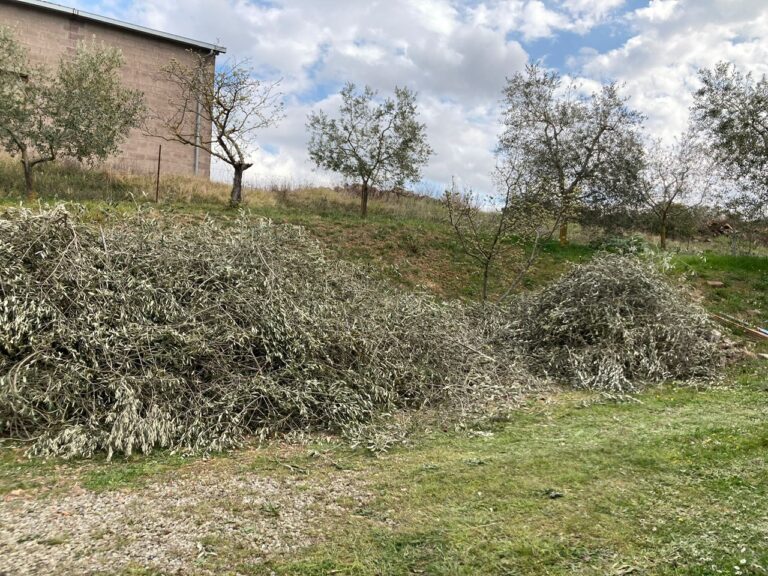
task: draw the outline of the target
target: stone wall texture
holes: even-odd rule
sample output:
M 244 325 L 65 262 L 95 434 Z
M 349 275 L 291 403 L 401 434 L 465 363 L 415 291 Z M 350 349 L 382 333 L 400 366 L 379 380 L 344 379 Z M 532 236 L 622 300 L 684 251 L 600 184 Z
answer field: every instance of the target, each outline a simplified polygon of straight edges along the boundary
M 160 68 L 172 59 L 191 62 L 194 56 L 189 51 L 193 47 L 104 23 L 91 21 L 72 14 L 55 12 L 7 0 L 0 0 L 0 25 L 10 26 L 21 44 L 27 48 L 31 62 L 55 68 L 61 57 L 74 53 L 79 41 L 93 41 L 118 48 L 122 51 L 125 62 L 121 72 L 125 86 L 142 91 L 149 111 L 148 132 L 157 133 L 158 125 L 151 120 L 152 113 L 161 114 L 169 111 L 169 100 L 174 94 L 174 86 L 161 77 Z M 184 174 L 191 175 L 195 173 L 195 151 L 194 147 L 146 135 L 142 130 L 134 129 L 124 143 L 120 154 L 106 162 L 110 167 L 124 172 L 153 173 L 157 168 L 159 147 L 162 143 L 161 171 L 166 174 Z M 208 153 L 199 151 L 198 175 L 209 178 L 211 158 Z M 201 122 L 201 135 L 203 139 L 210 139 L 211 125 Z M 190 133 L 194 133 L 195 114 L 190 116 Z

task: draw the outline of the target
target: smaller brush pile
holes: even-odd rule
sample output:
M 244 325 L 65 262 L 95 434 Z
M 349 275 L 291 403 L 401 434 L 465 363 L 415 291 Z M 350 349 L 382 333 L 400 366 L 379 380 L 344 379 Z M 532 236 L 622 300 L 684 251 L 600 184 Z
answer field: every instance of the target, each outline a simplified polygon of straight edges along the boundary
M 589 263 L 578 266 L 541 292 L 522 302 L 514 312 L 507 338 L 519 351 L 531 372 L 578 387 L 619 395 L 636 391 L 643 384 L 679 379 L 708 379 L 715 376 L 722 362 L 715 331 L 704 311 L 670 283 L 653 263 L 634 256 L 603 254 Z
M 98 228 L 79 221 L 62 208 L 47 212 L 12 211 L 0 217 L 0 436 L 30 441 L 32 455 L 89 456 L 97 452 L 116 453 L 149 452 L 156 447 L 195 450 L 218 450 L 237 445 L 244 436 L 323 430 L 354 436 L 358 430 L 387 412 L 452 401 L 486 386 L 505 385 L 495 363 L 490 362 L 466 308 L 440 304 L 424 296 L 397 293 L 353 265 L 329 259 L 301 228 L 248 221 L 187 223 L 140 214 Z

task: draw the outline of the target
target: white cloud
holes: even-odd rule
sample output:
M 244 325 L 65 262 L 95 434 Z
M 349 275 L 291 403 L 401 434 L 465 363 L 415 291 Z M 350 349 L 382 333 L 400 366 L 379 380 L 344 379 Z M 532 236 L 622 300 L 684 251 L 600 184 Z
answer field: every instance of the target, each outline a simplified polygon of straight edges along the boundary
M 608 21 L 627 0 L 491 0 L 481 3 L 471 9 L 475 23 L 501 30 L 507 33 L 516 33 L 528 40 L 551 37 L 563 30 L 585 35 L 596 26 Z
M 550 10 L 541 0 L 533 0 L 526 3 L 522 13 L 522 23 L 520 29 L 523 35 L 527 39 L 534 39 L 552 36 L 556 30 L 569 28 L 570 22 L 566 15 L 556 11 Z
M 761 74 L 768 71 L 768 5 L 760 0 L 652 0 L 647 7 L 636 10 L 627 16 L 635 34 L 621 47 L 603 54 L 587 53 L 580 55 L 581 72 L 585 77 L 602 80 L 615 79 L 626 84 L 625 92 L 631 96 L 631 105 L 648 116 L 647 127 L 652 135 L 669 140 L 685 129 L 693 92 L 698 86 L 697 72 L 701 68 L 713 66 L 719 60 L 732 60 L 739 68 Z
M 492 152 L 499 129 L 499 105 L 504 79 L 522 68 L 529 58 L 523 46 L 526 41 L 547 38 L 554 51 L 558 49 L 558 35 L 564 32 L 579 34 L 585 41 L 567 60 L 568 73 L 578 77 L 586 91 L 595 89 L 602 81 L 623 81 L 632 105 L 648 116 L 648 128 L 656 135 L 672 137 L 685 127 L 691 91 L 697 86 L 697 70 L 724 58 L 758 74 L 768 71 L 768 4 L 763 0 L 654 0 L 627 13 L 627 0 L 390 0 L 377 2 L 337 0 L 136 0 L 126 8 L 122 0 L 74 0 L 79 7 L 185 36 L 227 45 L 231 57 L 249 58 L 264 76 L 281 79 L 287 102 L 287 117 L 280 126 L 266 131 L 259 136 L 268 151 L 257 152 L 251 174 L 261 179 L 332 180 L 314 171 L 307 159 L 305 125 L 307 113 L 317 107 L 333 112 L 338 104 L 337 91 L 346 80 L 369 85 L 386 94 L 396 85 L 412 87 L 419 93 L 419 106 L 436 154 L 425 171 L 426 178 L 446 184 L 454 174 L 478 190 L 489 189 L 494 161 Z M 602 52 L 586 46 L 601 46 L 594 34 L 628 28 L 632 36 L 617 48 Z
M 264 131 L 258 141 L 269 145 L 254 154 L 255 166 L 249 170 L 249 178 L 261 180 L 278 179 L 329 181 L 332 177 L 315 172 L 307 159 L 305 123 L 309 110 L 321 108 L 333 112 L 338 103 L 335 93 L 345 81 L 370 85 L 386 95 L 397 85 L 410 87 L 419 93 L 419 108 L 437 154 L 423 172 L 427 179 L 444 182 L 457 173 L 479 188 L 489 187 L 494 162 L 493 149 L 498 129 L 498 104 L 505 77 L 521 69 L 529 58 L 519 42 L 508 37 L 513 20 L 500 27 L 494 11 L 512 14 L 511 8 L 524 2 L 501 2 L 489 8 L 482 4 L 467 7 L 448 0 L 391 0 L 387 2 L 341 2 L 310 0 L 251 2 L 244 0 L 139 0 L 118 16 L 144 25 L 227 46 L 229 57 L 246 58 L 264 75 L 283 79 L 281 87 L 287 99 L 286 118 L 279 127 Z M 543 30 L 548 26 L 539 22 L 535 10 L 516 24 Z M 114 7 L 102 5 L 102 11 L 114 11 Z
M 679 5 L 679 0 L 651 0 L 649 6 L 636 10 L 633 14 L 634 18 L 640 20 L 644 20 L 648 22 L 661 22 L 671 19 Z
M 583 34 L 592 29 L 593 27 L 606 21 L 621 7 L 625 4 L 626 0 L 560 0 L 560 4 L 564 10 L 568 13 L 571 19 L 570 29 L 576 32 Z

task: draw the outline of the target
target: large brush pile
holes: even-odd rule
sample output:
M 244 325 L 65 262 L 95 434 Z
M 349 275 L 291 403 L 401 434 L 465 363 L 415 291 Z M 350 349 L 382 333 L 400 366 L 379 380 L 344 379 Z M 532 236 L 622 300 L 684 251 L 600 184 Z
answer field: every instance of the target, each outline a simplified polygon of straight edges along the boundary
M 676 379 L 709 379 L 716 375 L 721 364 L 717 333 L 704 312 L 668 281 L 653 263 L 633 256 L 603 254 L 586 264 L 578 266 L 541 292 L 524 301 L 513 314 L 507 337 L 522 353 L 528 367 L 534 372 L 577 387 L 617 394 L 634 392 L 643 384 Z
M 550 287 L 504 311 L 438 303 L 423 295 L 398 293 L 370 277 L 362 268 L 328 258 L 301 228 L 240 219 L 226 223 L 207 221 L 188 224 L 140 213 L 100 228 L 83 224 L 60 207 L 50 212 L 11 211 L 0 217 L 0 436 L 31 441 L 31 454 L 73 456 L 151 451 L 155 447 L 196 450 L 216 450 L 237 445 L 244 436 L 319 430 L 342 433 L 355 442 L 384 415 L 403 408 L 446 405 L 455 413 L 477 413 L 541 382 L 527 371 L 580 387 L 615 393 L 633 392 L 644 382 L 713 376 L 720 358 L 704 313 L 692 305 L 650 265 L 632 257 L 606 256 L 576 268 Z
M 328 259 L 301 228 L 240 220 L 225 225 L 208 222 L 186 225 L 139 215 L 100 228 L 81 224 L 62 208 L 42 214 L 14 210 L 0 218 L 0 435 L 33 441 L 32 454 L 88 457 L 97 451 L 128 454 L 158 447 L 213 450 L 235 445 L 245 435 L 317 429 L 346 432 L 384 412 L 403 407 L 417 407 L 498 382 L 497 366 L 490 361 L 463 307 L 438 304 L 426 297 L 394 293 L 356 267 Z

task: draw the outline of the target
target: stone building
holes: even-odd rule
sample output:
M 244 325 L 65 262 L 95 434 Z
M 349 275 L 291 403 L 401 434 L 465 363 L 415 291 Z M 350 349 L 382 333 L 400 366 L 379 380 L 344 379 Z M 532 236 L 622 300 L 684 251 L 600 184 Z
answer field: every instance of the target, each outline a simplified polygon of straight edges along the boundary
M 74 51 L 79 41 L 93 41 L 118 48 L 122 51 L 125 61 L 122 71 L 123 80 L 126 86 L 143 92 L 148 110 L 160 112 L 167 109 L 174 87 L 160 77 L 160 68 L 174 58 L 180 61 L 192 61 L 192 50 L 210 57 L 212 74 L 216 56 L 227 51 L 223 47 L 154 30 L 40 0 L 0 0 L 0 25 L 11 27 L 17 39 L 29 52 L 32 63 L 55 67 L 61 57 Z M 159 145 L 162 144 L 162 173 L 210 176 L 211 159 L 209 154 L 194 147 L 149 136 L 138 130 L 133 130 L 123 145 L 120 155 L 109 160 L 109 164 L 118 170 L 145 173 L 157 170 Z M 204 139 L 210 138 L 211 126 L 192 116 L 190 130 Z

